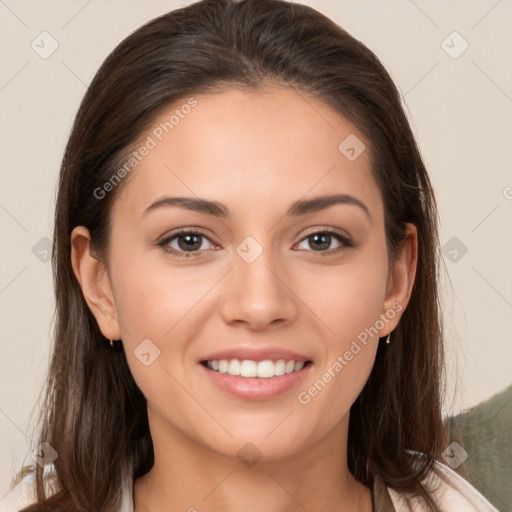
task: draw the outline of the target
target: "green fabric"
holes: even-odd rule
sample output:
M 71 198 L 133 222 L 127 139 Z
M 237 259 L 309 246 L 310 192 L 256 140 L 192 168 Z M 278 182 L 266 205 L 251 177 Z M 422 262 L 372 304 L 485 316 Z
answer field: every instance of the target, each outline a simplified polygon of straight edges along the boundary
M 447 420 L 445 424 L 449 441 L 445 462 L 476 488 L 501 512 L 512 512 L 512 385 L 490 399 Z M 467 453 L 467 458 L 462 464 L 458 465 L 465 455 L 456 445 L 450 446 L 454 442 L 459 444 Z M 455 462 L 450 465 L 450 455 Z M 453 458 L 454 453 L 458 455 Z

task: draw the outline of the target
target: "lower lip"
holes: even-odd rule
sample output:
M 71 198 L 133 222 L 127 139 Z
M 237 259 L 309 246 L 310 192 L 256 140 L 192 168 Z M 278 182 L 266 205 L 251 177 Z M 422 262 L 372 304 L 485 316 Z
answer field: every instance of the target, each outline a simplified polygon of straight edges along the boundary
M 273 398 L 285 393 L 295 387 L 304 378 L 313 364 L 309 363 L 301 369 L 301 370 L 280 376 L 268 378 L 249 378 L 238 376 L 234 376 L 229 374 L 211 370 L 202 364 L 199 364 L 214 384 L 223 390 L 237 397 L 250 400 L 265 400 Z

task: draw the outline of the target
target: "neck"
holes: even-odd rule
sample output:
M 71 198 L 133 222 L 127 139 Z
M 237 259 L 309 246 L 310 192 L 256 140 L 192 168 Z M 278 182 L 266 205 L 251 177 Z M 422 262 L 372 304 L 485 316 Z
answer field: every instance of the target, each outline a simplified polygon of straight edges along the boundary
M 287 457 L 276 460 L 242 460 L 213 452 L 179 432 L 173 432 L 172 436 L 159 436 L 160 429 L 151 429 L 155 456 L 154 465 L 149 472 L 134 482 L 134 512 L 167 512 L 171 510 L 197 512 L 222 510 L 226 512 L 239 511 L 241 507 L 247 512 L 290 512 L 302 509 L 311 512 L 372 512 L 371 491 L 354 478 L 347 468 L 346 451 L 348 416 L 347 420 L 335 430 L 322 439 Z

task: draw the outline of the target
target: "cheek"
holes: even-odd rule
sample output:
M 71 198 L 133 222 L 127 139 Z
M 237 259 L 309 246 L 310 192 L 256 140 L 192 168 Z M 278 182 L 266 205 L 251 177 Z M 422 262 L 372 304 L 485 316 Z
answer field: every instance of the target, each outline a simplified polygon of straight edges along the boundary
M 374 334 L 371 329 L 378 317 L 378 308 L 363 302 L 359 303 L 355 300 L 346 302 L 346 308 L 340 312 L 332 324 L 336 330 L 336 336 L 324 337 L 325 345 L 325 353 L 311 377 L 297 392 L 297 399 L 302 415 L 309 424 L 307 428 L 319 438 L 335 427 L 348 412 L 367 382 L 373 367 L 379 341 L 378 335 Z
M 198 329 L 196 318 L 206 303 L 204 299 L 218 277 L 207 269 L 187 272 L 185 268 L 176 267 L 172 268 L 159 256 L 133 252 L 128 256 L 119 249 L 113 258 L 116 263 L 112 273 L 112 280 L 115 284 L 116 309 L 122 332 L 123 345 L 131 372 L 137 384 L 146 397 L 152 402 L 166 396 L 180 396 L 184 392 L 173 378 L 174 375 L 180 383 L 186 373 L 187 340 L 191 333 Z M 123 247 L 118 241 L 117 247 Z
M 117 313 L 126 341 L 132 344 L 140 341 L 145 338 L 153 338 L 160 341 L 171 336 L 174 329 L 207 292 L 214 280 L 210 272 L 187 271 L 185 267 L 173 267 L 165 264 L 165 260 L 158 255 L 152 254 L 149 258 L 147 254 L 142 254 L 118 258 L 113 279 L 116 284 L 115 292 Z
M 301 295 L 307 298 L 307 303 L 323 322 L 326 327 L 325 332 L 326 347 L 331 351 L 342 351 L 348 341 L 358 336 L 361 332 L 375 324 L 379 317 L 386 294 L 386 287 L 388 276 L 386 262 L 377 261 L 371 256 L 364 258 L 359 257 L 344 265 L 316 270 L 315 274 L 309 281 L 309 286 L 303 280 Z
M 351 407 L 363 389 L 373 368 L 378 343 L 374 341 L 365 345 L 357 342 L 351 345 L 343 352 L 337 355 L 323 368 L 316 373 L 315 378 L 300 390 L 297 395 L 299 414 L 303 420 L 303 427 L 308 431 L 313 433 L 313 441 L 321 438 L 341 423 L 342 419 L 347 416 Z
M 379 320 L 387 281 L 387 268 L 384 262 L 377 262 L 371 257 L 352 265 L 348 265 L 316 276 L 314 290 L 310 293 L 311 307 L 327 327 L 322 332 L 322 357 L 313 377 L 306 382 L 297 393 L 297 400 L 310 425 L 310 429 L 320 435 L 333 428 L 348 411 L 362 390 L 372 370 L 379 341 L 377 324 Z
M 200 290 L 194 290 L 194 285 L 185 286 L 178 273 L 163 272 L 155 266 L 151 269 L 148 265 L 128 265 L 124 280 L 117 290 L 116 305 L 123 333 L 123 344 L 130 371 L 137 385 L 150 404 L 158 409 L 161 416 L 168 409 L 171 399 L 174 411 L 178 416 L 186 412 L 181 410 L 181 405 L 188 402 L 179 382 L 183 382 L 186 337 L 182 330 L 187 327 L 187 313 L 198 299 L 197 295 Z M 180 372 L 175 372 L 175 368 L 179 368 Z

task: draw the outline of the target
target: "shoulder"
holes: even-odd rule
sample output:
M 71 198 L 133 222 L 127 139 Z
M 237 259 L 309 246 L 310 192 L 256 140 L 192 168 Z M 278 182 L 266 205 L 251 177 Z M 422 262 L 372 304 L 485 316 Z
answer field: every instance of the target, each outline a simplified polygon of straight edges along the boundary
M 452 469 L 438 461 L 435 461 L 432 470 L 422 482 L 440 508 L 445 512 L 499 512 L 481 493 Z M 402 495 L 393 489 L 387 488 L 397 512 L 409 510 Z M 416 500 L 412 499 L 413 507 L 413 512 L 424 512 L 425 508 Z
M 0 500 L 0 512 L 19 512 L 23 509 L 37 502 L 36 496 L 36 474 L 34 466 L 24 468 L 23 475 L 18 481 Z M 48 496 L 55 494 L 59 488 L 54 464 L 50 464 L 44 468 L 43 479 L 46 492 Z M 132 491 L 133 482 L 132 478 L 126 477 L 123 482 L 120 512 L 133 512 Z
M 24 468 L 23 476 L 8 491 L 0 500 L 0 512 L 18 512 L 24 508 L 36 503 L 36 478 L 34 465 Z M 46 489 L 49 494 L 53 493 L 55 488 L 55 471 L 53 465 L 50 465 L 45 468 L 44 475 L 45 485 Z
M 443 512 L 499 512 L 489 501 L 465 480 L 453 470 L 436 460 L 431 472 L 422 482 L 429 491 Z M 17 512 L 35 502 L 35 468 L 30 468 L 23 477 L 0 501 L 0 512 Z M 397 512 L 410 511 L 403 496 L 393 489 L 387 488 L 396 511 Z M 54 474 L 53 466 L 49 466 L 44 471 L 50 485 Z M 426 510 L 416 500 L 412 499 L 413 512 L 422 512 Z M 122 509 L 129 510 L 130 506 Z
M 21 481 L 20 481 L 10 489 L 0 501 L 0 512 L 17 512 L 26 507 L 32 504 L 36 501 L 35 486 L 35 472 L 31 472 L 24 475 Z

